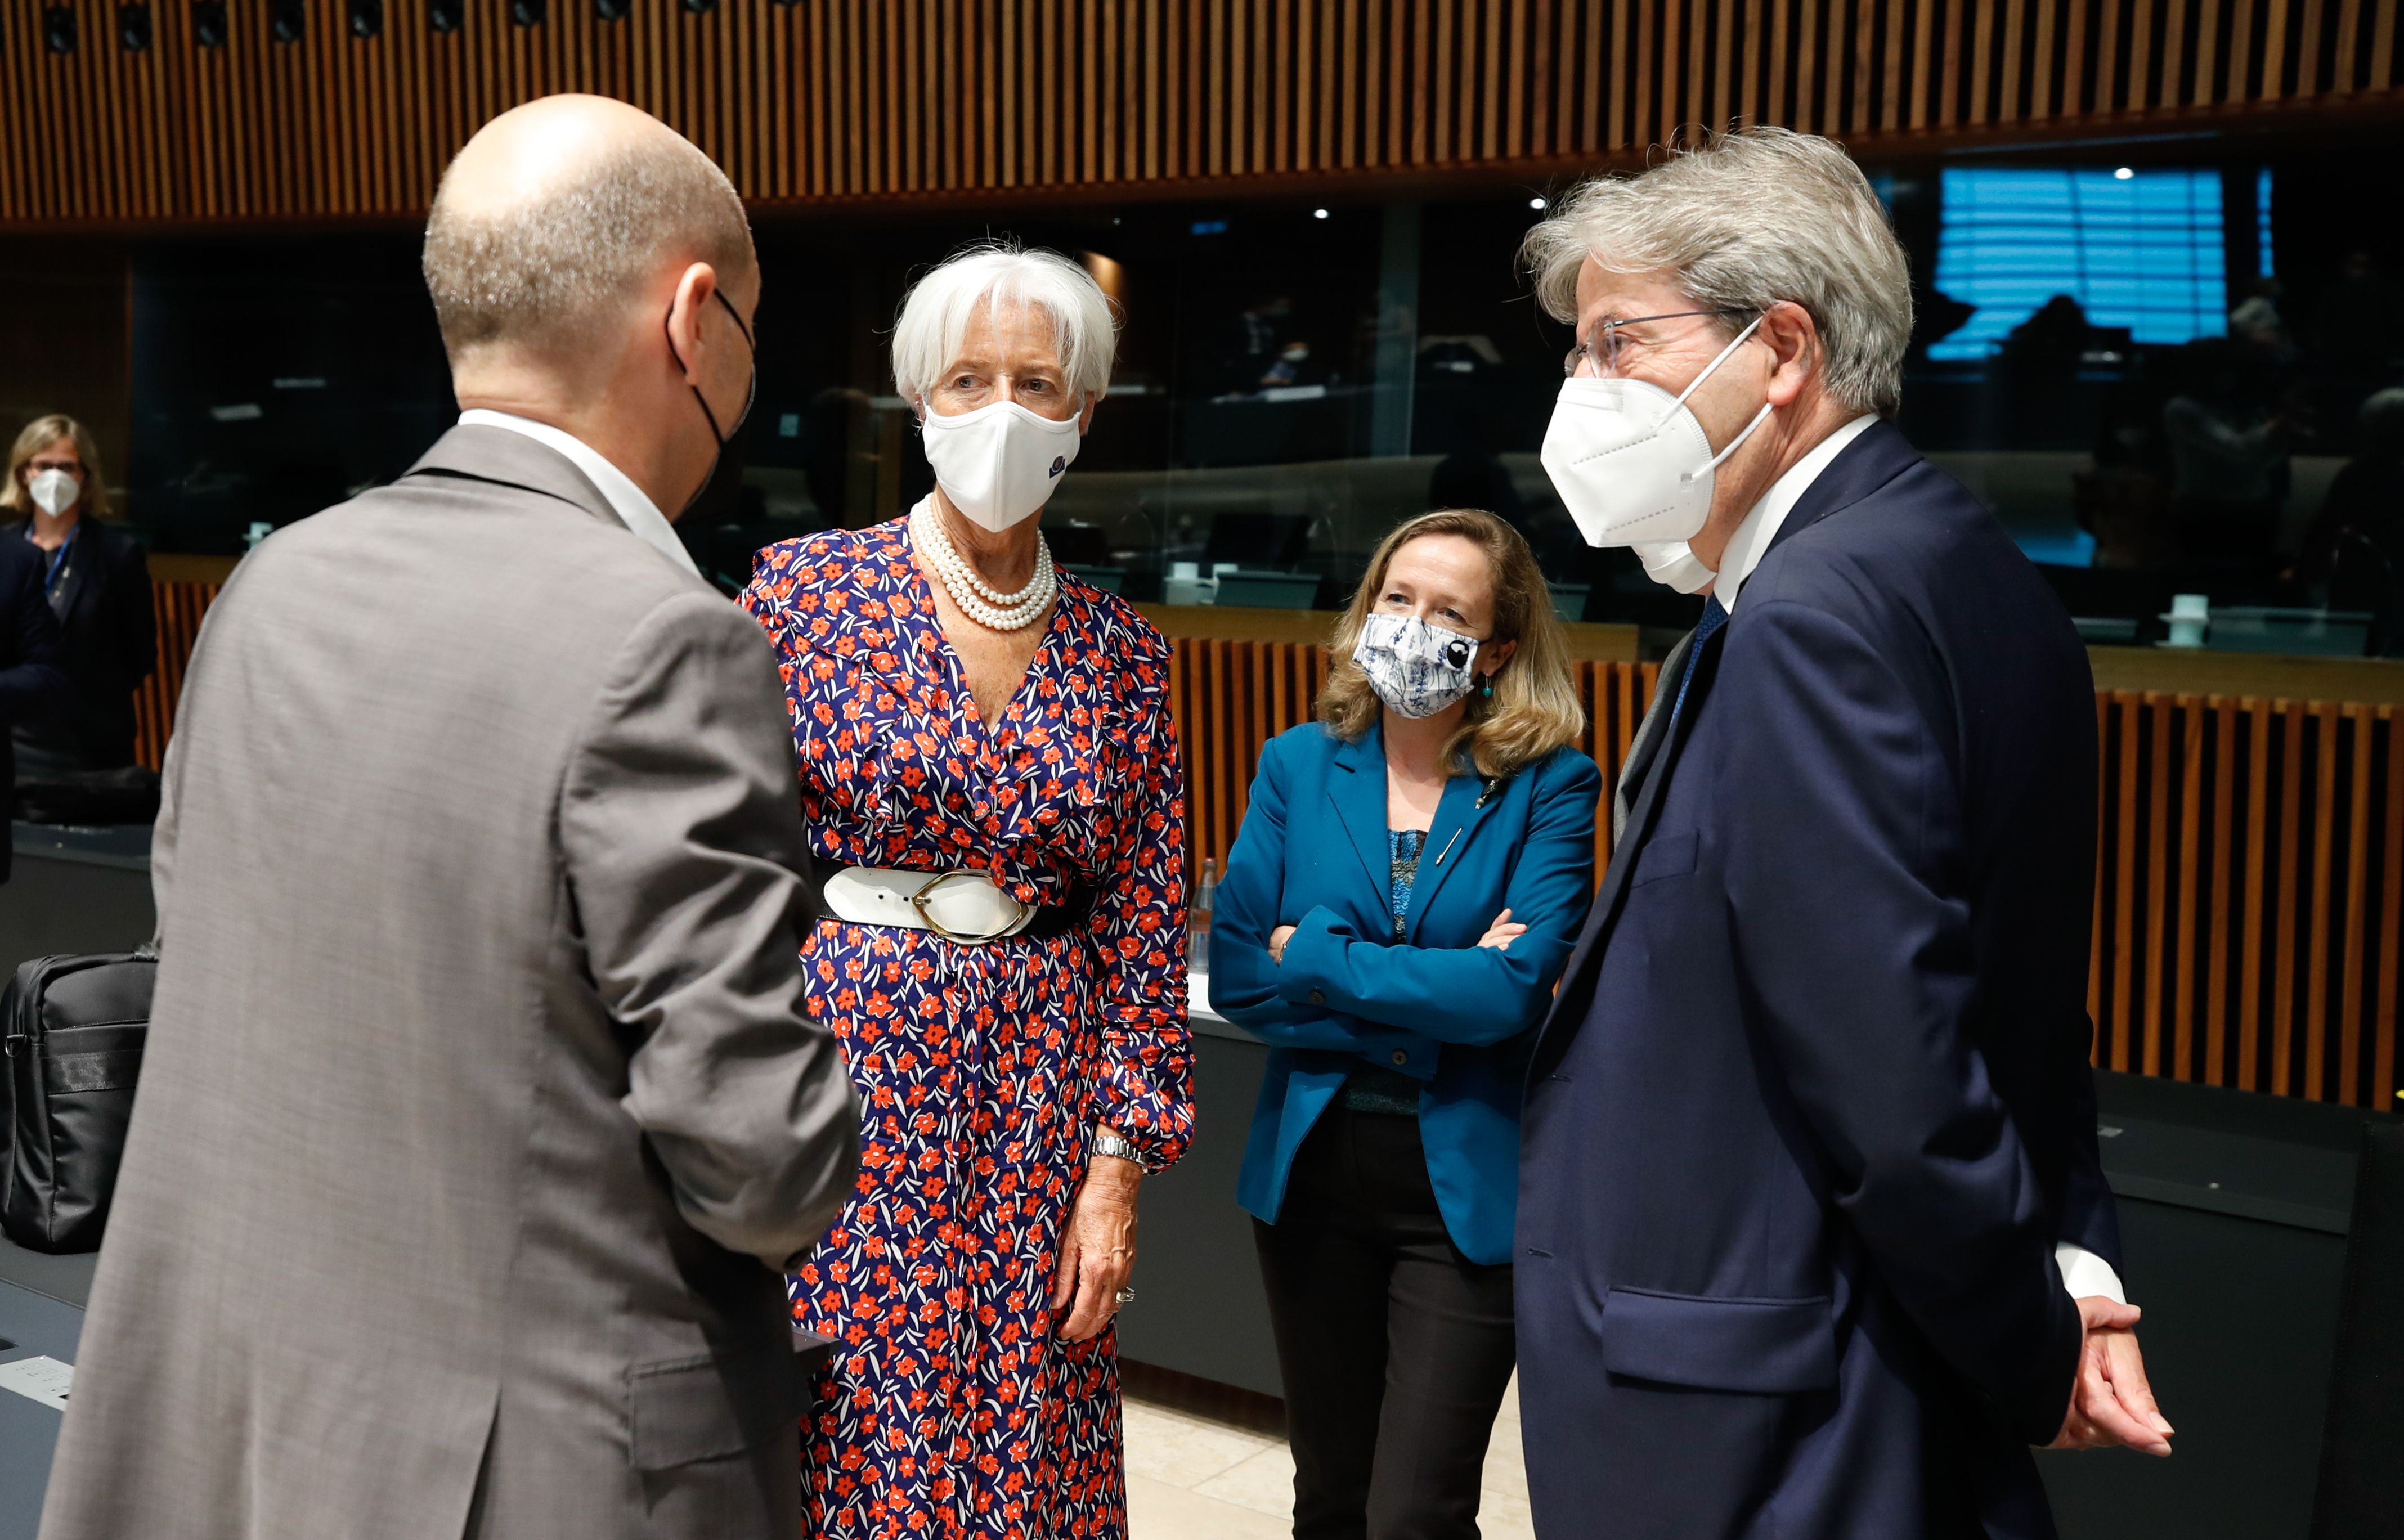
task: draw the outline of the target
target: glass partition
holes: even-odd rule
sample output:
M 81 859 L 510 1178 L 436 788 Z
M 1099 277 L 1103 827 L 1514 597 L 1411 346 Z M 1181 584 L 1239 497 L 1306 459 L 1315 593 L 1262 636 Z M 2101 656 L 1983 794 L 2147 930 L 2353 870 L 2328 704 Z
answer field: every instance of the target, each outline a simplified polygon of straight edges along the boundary
M 689 513 L 681 529 L 714 577 L 738 584 L 757 546 L 795 532 L 898 517 L 932 485 L 912 417 L 888 371 L 888 329 L 910 278 L 969 241 L 1005 233 L 1080 259 L 1123 309 L 1126 328 L 1111 391 L 1045 521 L 1059 559 L 1137 600 L 1335 608 L 1395 521 L 1434 506 L 1489 507 L 1530 535 L 1567 616 L 1682 627 L 1695 604 L 1650 584 L 1627 553 L 1592 552 L 1578 539 L 1537 461 L 1569 333 L 1535 310 L 1515 253 L 1548 189 L 1529 187 L 1433 201 L 1138 204 L 1005 217 L 762 213 L 761 379 L 741 497 Z M 1913 259 L 1919 315 L 1900 423 L 1918 444 L 1991 506 L 2099 642 L 2167 640 L 2172 595 L 2203 594 L 2227 636 L 2294 630 L 2297 645 L 2383 649 L 2397 644 L 2397 575 L 2404 561 L 2404 301 L 2397 238 L 2368 213 L 2404 193 L 2398 158 L 2367 143 L 2341 159 L 2177 137 L 2130 147 L 2019 151 L 1870 170 Z M 255 525 L 286 523 L 405 469 L 454 411 L 410 230 L 379 234 L 147 243 L 135 251 L 130 515 L 161 549 L 235 553 Z M 2337 611 L 2310 638 L 2285 610 Z

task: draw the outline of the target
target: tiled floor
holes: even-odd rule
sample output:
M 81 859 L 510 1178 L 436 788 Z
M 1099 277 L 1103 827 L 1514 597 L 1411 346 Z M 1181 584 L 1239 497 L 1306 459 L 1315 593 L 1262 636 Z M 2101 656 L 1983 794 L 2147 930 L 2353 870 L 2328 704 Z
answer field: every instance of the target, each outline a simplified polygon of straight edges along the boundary
M 1132 1540 L 1279 1540 L 1291 1534 L 1293 1462 L 1283 1440 L 1130 1397 L 1125 1404 L 1125 1431 Z M 1486 1463 L 1480 1526 L 1487 1540 L 1533 1540 L 1527 1501 L 1515 1379 L 1498 1419 Z

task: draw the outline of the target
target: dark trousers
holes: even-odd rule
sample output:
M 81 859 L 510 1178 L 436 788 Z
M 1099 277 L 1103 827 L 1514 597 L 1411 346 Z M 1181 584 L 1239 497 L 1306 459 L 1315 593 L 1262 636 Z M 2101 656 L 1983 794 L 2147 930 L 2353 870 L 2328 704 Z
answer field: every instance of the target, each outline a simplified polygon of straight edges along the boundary
M 1339 1102 L 1326 1113 L 1297 1154 L 1279 1223 L 1254 1226 L 1279 1352 L 1296 1474 L 1293 1533 L 1301 1540 L 1475 1540 L 1485 1451 L 1515 1361 L 1511 1268 L 1472 1264 L 1452 1244 L 1434 1198 L 1416 1117 L 1349 1111 Z

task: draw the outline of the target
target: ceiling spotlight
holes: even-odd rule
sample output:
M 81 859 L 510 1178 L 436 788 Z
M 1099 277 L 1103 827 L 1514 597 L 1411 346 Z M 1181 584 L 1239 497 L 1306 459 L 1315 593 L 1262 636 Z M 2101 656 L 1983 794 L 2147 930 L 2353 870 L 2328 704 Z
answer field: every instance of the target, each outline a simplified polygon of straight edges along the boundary
M 1547 206 L 1547 200 L 1540 196 L 1530 198 L 1528 205 L 1530 210 L 1537 211 L 1544 211 Z
M 631 11 L 631 0 L 594 0 L 594 13 L 597 19 L 606 22 L 612 22 L 625 20 Z
M 77 40 L 77 26 L 76 12 L 65 6 L 50 6 L 43 11 L 43 34 L 46 46 L 54 54 L 65 55 L 75 52 Z
M 355 37 L 362 40 L 373 38 L 380 35 L 384 21 L 384 0 L 347 0 L 347 22 L 349 30 Z
M 2113 175 L 2116 180 L 2127 181 L 2133 178 L 2134 175 L 2132 168 L 2123 166 L 2115 170 Z
M 1330 218 L 1330 212 L 1326 207 L 1313 209 L 1313 218 L 1321 220 L 1324 220 Z
M 192 11 L 193 35 L 198 46 L 206 49 L 219 49 L 226 46 L 228 39 L 228 17 L 225 0 L 194 0 Z
M 429 0 L 427 12 L 429 28 L 437 34 L 448 35 L 460 31 L 464 18 L 464 0 Z
M 152 40 L 152 20 L 148 4 L 131 3 L 119 6 L 118 12 L 119 39 L 124 51 L 139 53 L 148 50 Z
M 509 10 L 512 24 L 522 28 L 531 28 L 542 24 L 546 15 L 545 0 L 510 0 Z
M 270 14 L 271 34 L 275 42 L 294 45 L 304 37 L 306 27 L 306 14 L 303 0 L 271 0 Z

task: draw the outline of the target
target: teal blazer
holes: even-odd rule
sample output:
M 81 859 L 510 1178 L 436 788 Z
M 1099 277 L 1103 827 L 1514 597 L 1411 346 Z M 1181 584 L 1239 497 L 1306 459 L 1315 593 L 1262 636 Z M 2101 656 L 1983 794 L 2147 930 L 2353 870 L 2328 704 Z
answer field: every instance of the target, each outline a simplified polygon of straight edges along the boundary
M 1237 1185 L 1240 1205 L 1265 1222 L 1278 1218 L 1295 1152 L 1363 1059 L 1395 1069 L 1421 1083 L 1420 1125 L 1431 1180 L 1452 1240 L 1471 1261 L 1490 1266 L 1509 1261 L 1517 1183 L 1518 1114 L 1527 1054 L 1586 914 L 1593 889 L 1595 820 L 1602 777 L 1592 760 L 1563 748 L 1496 786 L 1464 771 L 1446 788 L 1420 859 L 1404 941 L 1392 941 L 1385 760 L 1379 731 L 1348 745 L 1315 722 L 1289 730 L 1266 745 L 1213 909 L 1209 1004 L 1272 1046 Z M 1475 945 L 1503 906 L 1530 928 L 1505 951 Z M 1268 934 L 1284 923 L 1297 926 L 1279 966 L 1267 954 Z

